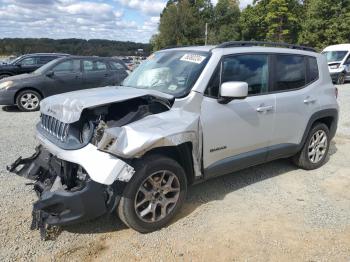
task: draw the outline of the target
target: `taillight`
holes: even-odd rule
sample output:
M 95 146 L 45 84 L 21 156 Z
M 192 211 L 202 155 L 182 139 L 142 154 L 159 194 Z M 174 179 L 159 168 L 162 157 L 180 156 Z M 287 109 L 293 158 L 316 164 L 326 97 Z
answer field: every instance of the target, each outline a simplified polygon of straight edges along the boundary
M 335 87 L 335 97 L 338 98 L 338 89 L 339 88 Z

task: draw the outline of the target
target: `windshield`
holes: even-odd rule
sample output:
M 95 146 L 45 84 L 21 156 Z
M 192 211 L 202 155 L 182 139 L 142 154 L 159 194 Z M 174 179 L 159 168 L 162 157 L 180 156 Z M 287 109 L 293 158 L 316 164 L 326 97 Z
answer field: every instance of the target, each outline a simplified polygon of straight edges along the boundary
M 57 62 L 57 59 L 55 59 L 51 61 L 42 66 L 33 72 L 35 74 L 41 74 L 46 72 L 47 70 L 48 69 Z
M 13 64 L 11 65 L 15 64 L 25 56 L 23 55 L 21 56 L 20 56 L 10 61 L 9 64 Z
M 158 91 L 173 95 L 176 97 L 183 97 L 188 93 L 196 81 L 208 60 L 209 52 L 177 51 L 165 51 L 154 53 L 123 81 L 123 86 L 138 88 L 155 90 Z
M 347 53 L 349 52 L 347 51 L 327 51 L 322 53 L 326 56 L 327 62 L 333 62 L 342 61 Z

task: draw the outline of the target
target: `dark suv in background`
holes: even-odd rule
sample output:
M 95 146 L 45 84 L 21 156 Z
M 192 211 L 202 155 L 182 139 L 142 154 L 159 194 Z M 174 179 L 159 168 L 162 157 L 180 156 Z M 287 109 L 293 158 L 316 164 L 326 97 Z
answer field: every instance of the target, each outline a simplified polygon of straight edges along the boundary
M 34 54 L 29 54 L 23 55 L 15 59 L 8 63 L 2 64 L 0 66 L 0 79 L 11 76 L 17 75 L 19 74 L 30 73 L 34 71 L 49 62 L 53 60 L 61 57 L 68 56 L 68 54 L 56 53 L 36 53 Z
M 127 67 L 121 60 L 111 58 L 91 57 L 67 56 L 68 57 L 59 58 L 48 63 L 30 74 L 24 74 L 5 78 L 0 80 L 0 105 L 17 105 L 21 111 L 35 111 L 39 109 L 39 104 L 42 99 L 52 95 L 73 91 L 84 89 L 108 86 L 109 85 L 118 85 L 128 76 Z

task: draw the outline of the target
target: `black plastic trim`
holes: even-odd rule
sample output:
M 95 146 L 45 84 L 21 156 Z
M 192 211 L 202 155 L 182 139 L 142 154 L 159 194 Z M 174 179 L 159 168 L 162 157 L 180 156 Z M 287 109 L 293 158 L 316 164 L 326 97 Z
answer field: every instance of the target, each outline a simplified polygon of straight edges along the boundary
M 86 221 L 101 216 L 107 212 L 107 208 L 105 202 L 105 186 L 91 180 L 86 183 L 84 188 L 79 191 L 72 192 L 63 190 L 54 192 L 47 191 L 43 193 L 39 200 L 33 204 L 33 210 L 37 211 L 40 210 L 45 218 L 45 222 L 49 225 L 66 225 L 78 222 Z

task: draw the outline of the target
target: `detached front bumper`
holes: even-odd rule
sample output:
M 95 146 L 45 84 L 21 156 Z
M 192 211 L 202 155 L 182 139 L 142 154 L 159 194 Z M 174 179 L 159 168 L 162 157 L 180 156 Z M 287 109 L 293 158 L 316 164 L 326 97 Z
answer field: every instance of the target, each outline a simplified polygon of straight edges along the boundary
M 80 178 L 77 177 L 79 166 L 59 159 L 41 146 L 38 146 L 34 155 L 26 159 L 19 158 L 11 165 L 7 167 L 8 171 L 35 181 L 34 183 L 34 189 L 40 199 L 33 203 L 33 218 L 32 229 L 40 228 L 46 225 L 66 225 L 78 222 L 89 220 L 102 215 L 108 211 L 108 196 L 107 192 L 108 186 L 96 182 L 92 180 L 87 176 Z
M 45 230 L 47 225 L 51 226 L 66 225 L 93 219 L 113 210 L 117 206 L 124 187 L 133 174 L 133 168 L 123 161 L 108 154 L 97 150 L 93 145 L 77 150 L 62 150 L 39 135 L 38 135 L 41 145 L 36 148 L 36 152 L 30 157 L 25 159 L 19 158 L 11 165 L 7 167 L 9 171 L 18 175 L 34 181 L 34 189 L 40 199 L 33 204 L 33 222 L 31 228 L 36 229 Z

